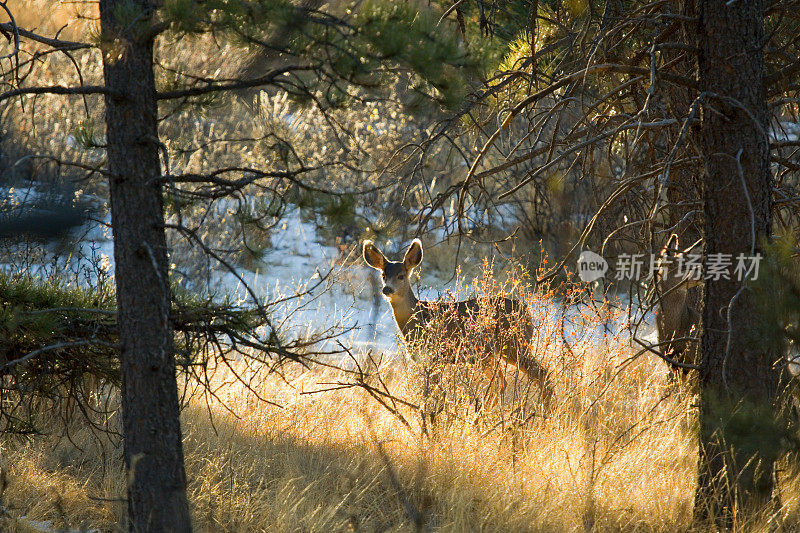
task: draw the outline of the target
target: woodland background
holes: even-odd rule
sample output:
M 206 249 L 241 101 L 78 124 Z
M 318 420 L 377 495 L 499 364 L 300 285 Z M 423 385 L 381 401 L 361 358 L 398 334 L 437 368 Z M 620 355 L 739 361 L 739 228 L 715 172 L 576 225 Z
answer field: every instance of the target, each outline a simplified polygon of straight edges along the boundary
M 4 530 L 255 531 L 427 530 L 558 531 L 795 530 L 800 523 L 794 360 L 800 338 L 799 203 L 800 12 L 797 1 L 623 0 L 409 2 L 288 0 L 111 0 L 72 2 L 6 0 L 1 7 L 0 234 L 0 414 L 2 466 L 0 522 Z M 429 298 L 510 294 L 529 303 L 537 329 L 534 351 L 556 377 L 557 406 L 546 414 L 522 383 L 494 409 L 482 408 L 486 384 L 471 366 L 436 363 L 436 339 L 423 365 L 406 359 L 375 275 L 361 264 L 360 243 L 368 237 L 398 256 L 415 236 L 426 243 L 419 289 Z M 706 258 L 713 253 L 764 255 L 758 283 L 716 279 L 690 291 L 692 350 L 675 360 L 652 326 L 669 302 L 652 277 L 629 283 L 580 282 L 573 269 L 580 250 L 594 250 L 613 264 L 620 254 L 658 254 L 674 234 L 684 250 L 697 243 Z

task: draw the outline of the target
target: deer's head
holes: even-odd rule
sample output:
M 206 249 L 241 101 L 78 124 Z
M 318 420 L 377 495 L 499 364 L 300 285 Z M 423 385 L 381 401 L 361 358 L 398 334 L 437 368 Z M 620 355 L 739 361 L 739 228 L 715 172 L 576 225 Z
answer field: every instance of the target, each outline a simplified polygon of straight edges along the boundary
M 363 242 L 363 256 L 366 263 L 373 268 L 381 272 L 383 284 L 382 294 L 392 302 L 407 298 L 413 294 L 409 278 L 412 271 L 421 263 L 423 256 L 422 245 L 420 239 L 414 239 L 405 254 L 403 260 L 397 262 L 388 260 L 370 239 Z

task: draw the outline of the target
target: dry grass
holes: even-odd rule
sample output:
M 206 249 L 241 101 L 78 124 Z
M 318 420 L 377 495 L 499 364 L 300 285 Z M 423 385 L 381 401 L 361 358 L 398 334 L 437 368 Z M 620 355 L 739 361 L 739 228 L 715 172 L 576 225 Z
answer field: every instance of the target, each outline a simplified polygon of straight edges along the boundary
M 671 393 L 662 369 L 642 360 L 608 383 L 604 395 L 574 395 L 547 418 L 487 433 L 488 424 L 449 423 L 429 439 L 407 430 L 359 389 L 304 394 L 348 377 L 342 373 L 319 369 L 296 374 L 285 381 L 274 376 L 261 380 L 258 391 L 284 406 L 280 408 L 257 401 L 238 384 L 225 385 L 219 392 L 230 412 L 217 402 L 212 403 L 213 425 L 201 400 L 193 401 L 184 413 L 185 450 L 194 518 L 200 531 L 414 531 L 408 508 L 419 514 L 426 527 L 444 531 L 571 531 L 576 530 L 685 531 L 690 519 L 696 457 L 685 396 Z M 13 515 L 77 527 L 85 523 L 103 530 L 116 530 L 124 515 L 124 485 L 119 447 L 76 427 L 71 440 L 44 437 L 22 444 L 4 443 L 3 456 L 8 469 L 8 487 L 2 498 Z M 409 373 L 395 367 L 389 388 L 400 393 L 415 389 Z M 784 494 L 788 513 L 797 517 L 796 489 Z M 610 392 L 619 395 L 616 400 L 604 399 Z M 396 474 L 399 486 L 390 480 Z
M 573 328 L 562 331 L 553 291 L 521 296 L 539 310 L 534 351 L 553 372 L 557 404 L 545 414 L 533 393 L 528 397 L 509 386 L 502 406 L 476 411 L 475 397 L 449 387 L 448 407 L 424 436 L 419 409 L 400 406 L 395 414 L 378 404 L 362 387 L 340 387 L 360 380 L 415 405 L 424 404 L 420 376 L 423 365 L 360 361 L 362 373 L 320 366 L 308 370 L 288 369 L 284 375 L 262 375 L 242 362 L 238 372 L 254 390 L 250 391 L 226 369 L 218 368 L 212 379 L 216 398 L 194 394 L 182 414 L 191 509 L 198 531 L 413 531 L 419 528 L 441 531 L 687 531 L 690 523 L 697 457 L 691 392 L 674 383 L 662 363 L 643 357 L 633 359 L 619 335 L 601 331 L 597 313 L 568 313 Z M 66 439 L 55 423 L 53 436 L 0 444 L 8 482 L 2 501 L 9 513 L 0 527 L 26 532 L 24 523 L 11 518 L 23 516 L 59 527 L 87 525 L 105 531 L 118 531 L 125 515 L 121 449 L 110 437 L 96 435 L 75 423 Z M 788 477 L 782 481 L 785 530 L 794 530 L 800 523 L 797 479 Z M 440 383 L 465 377 L 480 390 L 488 385 L 479 368 L 461 366 L 439 374 Z M 486 292 L 503 292 L 489 277 Z M 619 321 L 607 308 L 598 315 Z M 756 532 L 767 528 L 759 525 L 742 529 Z M 555 341 L 568 338 L 570 350 Z M 260 402 L 253 392 L 275 403 Z
M 184 413 L 185 448 L 194 516 L 200 531 L 278 531 L 413 530 L 404 499 L 428 527 L 449 531 L 565 531 L 583 529 L 589 520 L 597 529 L 667 531 L 682 529 L 689 520 L 695 454 L 681 403 L 674 394 L 654 407 L 652 394 L 640 394 L 635 410 L 657 409 L 657 417 L 642 413 L 643 426 L 626 432 L 627 421 L 615 417 L 615 404 L 598 403 L 584 412 L 563 405 L 556 417 L 485 435 L 486 425 L 453 424 L 437 429 L 435 439 L 425 439 L 401 426 L 394 417 L 357 389 L 304 395 L 323 386 L 318 383 L 347 379 L 344 375 L 318 369 L 283 380 L 271 376 L 260 384 L 261 392 L 285 406 L 281 409 L 247 397 L 240 385 L 230 385 L 220 391 L 231 412 L 213 403 L 213 426 L 201 402 L 194 402 Z M 105 458 L 101 453 L 100 440 L 80 428 L 71 435 L 81 451 L 64 439 L 42 438 L 17 446 L 6 445 L 2 453 L 9 468 L 9 485 L 3 500 L 14 514 L 74 527 L 84 523 L 111 531 L 123 518 L 124 506 L 111 502 L 124 494 L 119 449 L 105 441 Z M 391 389 L 401 391 L 414 389 L 408 374 L 401 371 L 392 379 Z M 389 469 L 399 477 L 399 487 L 392 484 Z M 636 372 L 650 372 L 649 365 L 640 365 Z
M 452 422 L 436 429 L 434 438 L 423 438 L 418 431 L 409 431 L 358 388 L 310 394 L 328 383 L 350 379 L 346 374 L 320 368 L 288 376 L 286 381 L 275 376 L 259 380 L 258 391 L 284 407 L 259 402 L 236 383 L 223 386 L 218 394 L 230 411 L 212 401 L 213 424 L 201 399 L 191 402 L 182 416 L 193 514 L 200 531 L 414 531 L 412 515 L 418 512 L 425 527 L 445 531 L 571 531 L 576 530 L 685 531 L 690 520 L 696 455 L 685 394 L 674 394 L 662 368 L 644 359 L 630 364 L 618 375 L 586 373 L 583 392 L 565 395 L 566 379 L 559 383 L 561 404 L 546 420 L 541 418 L 517 425 L 507 407 L 494 413 L 495 419 L 507 417 L 507 423 L 490 432 L 489 417 L 476 424 Z M 81 428 L 72 428 L 72 445 L 66 438 L 44 437 L 22 444 L 5 443 L 2 454 L 10 476 L 3 500 L 13 515 L 51 521 L 53 525 L 77 527 L 85 523 L 103 530 L 116 530 L 124 514 L 120 447 Z M 403 396 L 415 390 L 414 373 L 396 367 L 384 370 L 391 390 Z M 792 514 L 796 516 L 797 498 L 786 498 Z M 221 383 L 231 377 L 220 370 L 216 379 Z

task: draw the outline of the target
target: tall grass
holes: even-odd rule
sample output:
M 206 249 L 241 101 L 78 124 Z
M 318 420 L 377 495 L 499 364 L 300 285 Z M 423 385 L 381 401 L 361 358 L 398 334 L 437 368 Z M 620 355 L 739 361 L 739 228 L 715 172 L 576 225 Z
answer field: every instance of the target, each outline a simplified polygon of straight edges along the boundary
M 545 328 L 560 328 L 551 317 L 537 322 L 543 336 L 536 355 L 552 369 L 557 401 L 548 412 L 538 409 L 536 394 L 526 399 L 534 416 L 519 418 L 520 405 L 509 389 L 502 406 L 475 405 L 468 393 L 460 396 L 459 412 L 479 415 L 437 419 L 425 437 L 418 407 L 422 404 L 421 365 L 401 362 L 366 364 L 367 354 L 354 354 L 362 371 L 318 365 L 308 370 L 289 367 L 283 375 L 261 373 L 256 367 L 236 369 L 247 385 L 236 379 L 230 369 L 218 368 L 213 376 L 214 395 L 191 394 L 182 416 L 190 498 L 198 531 L 410 531 L 419 529 L 449 531 L 681 531 L 689 528 L 695 480 L 696 451 L 691 391 L 673 382 L 662 363 L 642 357 L 631 359 L 629 350 L 616 333 L 597 334 L 607 319 L 574 311 L 565 315 L 576 324 L 558 334 L 570 344 L 558 346 Z M 75 424 L 68 439 L 44 436 L 26 441 L 3 441 L 2 456 L 8 484 L 1 498 L 8 512 L 0 528 L 23 531 L 21 516 L 62 526 L 80 527 L 83 523 L 108 532 L 123 527 L 125 486 L 119 442 Z M 800 526 L 796 479 L 783 479 L 784 527 Z M 350 386 L 360 379 L 397 399 L 395 413 L 381 405 L 362 387 Z M 525 297 L 544 313 L 554 312 L 544 302 L 557 303 L 553 291 L 540 290 Z M 488 385 L 477 368 L 472 378 L 479 389 Z
M 279 379 L 275 375 L 260 382 L 258 391 L 284 407 L 258 402 L 237 384 L 223 385 L 224 373 L 220 372 L 220 401 L 211 401 L 212 420 L 202 402 L 191 403 L 182 414 L 193 515 L 201 531 L 276 531 L 413 530 L 414 517 L 430 528 L 454 531 L 569 531 L 591 523 L 595 528 L 672 531 L 688 524 L 692 491 L 695 449 L 687 432 L 683 404 L 673 395 L 658 403 L 641 390 L 632 401 L 642 413 L 641 425 L 631 429 L 615 403 L 598 404 L 584 412 L 562 410 L 550 419 L 504 431 L 487 431 L 487 426 L 453 423 L 436 431 L 435 438 L 426 439 L 402 425 L 360 389 L 304 394 L 325 387 L 319 383 L 346 381 L 344 373 L 320 368 Z M 71 433 L 73 443 L 42 438 L 21 444 L 5 443 L 2 453 L 10 475 L 3 501 L 13 514 L 76 527 L 85 522 L 105 530 L 114 530 L 123 519 L 124 482 L 119 446 L 79 428 Z M 393 393 L 413 389 L 413 374 L 396 369 L 389 385 Z M 645 365 L 636 372 L 652 371 Z

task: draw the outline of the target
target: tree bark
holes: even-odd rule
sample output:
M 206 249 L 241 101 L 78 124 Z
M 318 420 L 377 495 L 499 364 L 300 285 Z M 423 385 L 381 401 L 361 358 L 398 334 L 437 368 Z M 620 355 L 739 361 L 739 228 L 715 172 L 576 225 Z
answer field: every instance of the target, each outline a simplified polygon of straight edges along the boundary
M 771 233 L 771 182 L 767 133 L 768 123 L 764 85 L 764 36 L 762 0 L 730 2 L 726 0 L 699 0 L 699 49 L 698 78 L 703 102 L 700 130 L 700 140 L 704 161 L 703 187 L 705 263 L 717 253 L 749 256 L 760 251 L 760 245 Z M 701 345 L 699 462 L 694 517 L 698 524 L 714 521 L 719 529 L 735 528 L 768 509 L 774 490 L 775 443 L 769 442 L 768 426 L 772 420 L 778 379 L 767 344 L 754 337 L 757 326 L 752 292 L 732 274 L 731 279 L 706 280 L 704 292 L 703 329 Z
M 146 0 L 100 0 L 105 84 L 115 96 L 106 95 L 107 154 L 110 173 L 110 192 L 115 261 L 122 384 L 122 405 L 125 465 L 128 482 L 129 530 L 137 532 L 182 532 L 191 530 L 182 445 L 172 331 L 169 318 L 170 292 L 160 173 L 156 96 L 153 67 L 153 39 L 149 31 L 154 6 Z

